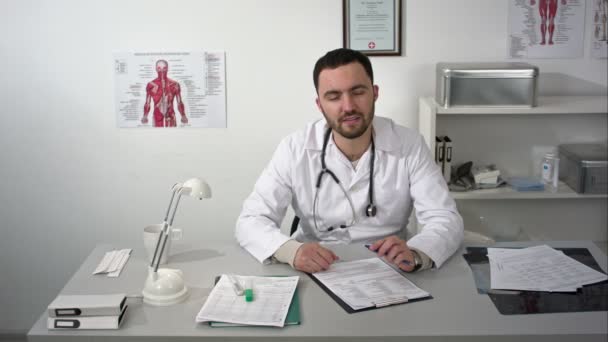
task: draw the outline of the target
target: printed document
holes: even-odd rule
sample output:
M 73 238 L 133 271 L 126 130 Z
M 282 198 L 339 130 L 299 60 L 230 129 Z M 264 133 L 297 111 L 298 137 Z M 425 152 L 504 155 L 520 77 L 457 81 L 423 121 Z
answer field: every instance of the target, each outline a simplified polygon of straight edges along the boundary
M 196 322 L 220 322 L 241 324 L 283 327 L 299 278 L 298 276 L 280 277 L 233 276 L 241 284 L 248 284 L 252 286 L 254 297 L 253 301 L 247 302 L 244 295 L 237 295 L 233 286 L 227 275 L 223 275 L 212 290 L 196 318 Z
M 546 245 L 542 245 L 522 249 L 488 248 L 488 258 L 490 262 L 491 278 L 491 289 L 539 291 L 572 292 L 576 292 L 579 287 L 606 280 L 608 276 L 589 267 L 566 255 Z
M 410 300 L 429 297 L 429 293 L 421 289 L 379 258 L 375 257 L 367 259 L 345 262 L 340 262 L 332 264 L 329 270 L 312 274 L 330 290 L 355 310 L 372 307 L 377 307 L 406 302 Z

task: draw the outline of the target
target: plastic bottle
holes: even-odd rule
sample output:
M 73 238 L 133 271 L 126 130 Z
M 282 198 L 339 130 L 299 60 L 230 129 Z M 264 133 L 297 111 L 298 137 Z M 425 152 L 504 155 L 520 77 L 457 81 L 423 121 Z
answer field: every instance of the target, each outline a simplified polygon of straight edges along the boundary
M 546 153 L 542 160 L 541 167 L 542 176 L 541 177 L 542 181 L 545 185 L 545 188 L 552 192 L 556 192 L 558 187 L 559 165 L 559 160 L 558 156 L 554 153 Z

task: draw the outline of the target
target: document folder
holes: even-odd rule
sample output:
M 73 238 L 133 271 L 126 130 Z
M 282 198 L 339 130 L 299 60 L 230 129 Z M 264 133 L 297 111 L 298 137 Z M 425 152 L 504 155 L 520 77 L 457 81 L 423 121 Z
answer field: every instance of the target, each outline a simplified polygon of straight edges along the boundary
M 443 170 L 444 152 L 443 137 L 440 137 L 436 136 L 435 139 L 435 161 L 438 166 Z
M 298 288 L 296 288 L 285 320 L 284 325 L 298 325 L 301 323 L 300 318 L 300 308 L 298 292 Z M 252 325 L 239 324 L 231 323 L 212 321 L 208 323 L 212 327 L 231 327 L 254 326 Z M 216 284 L 219 280 L 219 275 L 214 279 Z
M 126 294 L 108 294 L 106 295 L 58 295 L 48 307 L 48 317 L 78 316 L 117 316 L 121 314 L 126 304 Z
M 445 181 L 449 184 L 451 180 L 451 173 L 452 155 L 453 151 L 452 140 L 447 136 L 443 136 L 443 147 L 444 151 L 443 158 L 444 156 L 442 167 L 444 177 Z
M 128 306 L 126 304 L 119 315 L 113 316 L 82 316 L 48 317 L 47 322 L 47 328 L 51 330 L 72 329 L 78 329 L 83 330 L 87 329 L 91 330 L 100 329 L 118 329 L 122 322 Z

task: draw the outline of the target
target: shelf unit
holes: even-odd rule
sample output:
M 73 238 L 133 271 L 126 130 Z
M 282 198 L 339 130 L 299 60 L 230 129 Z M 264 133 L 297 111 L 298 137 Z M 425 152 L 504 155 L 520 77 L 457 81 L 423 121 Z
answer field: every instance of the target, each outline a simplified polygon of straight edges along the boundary
M 556 192 L 552 192 L 547 190 L 543 191 L 527 191 L 523 192 L 517 191 L 508 186 L 504 186 L 493 189 L 485 189 L 463 192 L 451 192 L 452 197 L 456 200 L 468 200 L 501 199 L 573 199 L 596 198 L 608 198 L 608 194 L 581 194 L 577 193 L 564 183 L 560 181 Z
M 546 96 L 538 98 L 538 106 L 533 108 L 519 107 L 455 107 L 445 108 L 437 104 L 432 97 L 419 98 L 419 130 L 432 151 L 435 151 L 435 136 L 448 135 L 453 143 L 452 166 L 473 160 L 473 165 L 495 164 L 504 177 L 517 176 L 532 176 L 540 170 L 539 164 L 543 154 L 550 148 L 565 143 L 608 142 L 608 96 Z M 530 230 L 526 236 L 532 239 L 588 239 L 598 241 L 607 241 L 608 221 L 606 209 L 608 194 L 578 194 L 561 181 L 556 192 L 544 191 L 518 192 L 508 186 L 495 189 L 487 189 L 468 192 L 451 192 L 464 219 L 466 229 L 487 234 L 487 227 L 479 227 L 479 222 L 505 228 L 517 220 L 518 229 Z
M 558 114 L 607 114 L 608 108 L 608 96 L 542 96 L 538 98 L 538 105 L 534 107 L 466 107 L 462 106 L 445 108 L 436 104 L 433 98 L 426 98 L 420 99 L 428 105 L 434 107 L 436 114 L 443 115 L 456 115 L 463 114 L 467 115 L 476 114 L 496 115 L 513 114 L 535 115 Z

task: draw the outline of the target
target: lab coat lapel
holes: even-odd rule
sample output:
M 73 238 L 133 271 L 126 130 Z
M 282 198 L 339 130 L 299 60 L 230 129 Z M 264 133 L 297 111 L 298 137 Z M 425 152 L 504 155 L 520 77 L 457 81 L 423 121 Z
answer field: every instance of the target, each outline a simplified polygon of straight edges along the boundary
M 328 168 L 334 172 L 337 177 L 347 190 L 354 174 L 352 170 L 352 166 L 349 161 L 344 155 L 337 147 L 332 140 L 328 145 L 326 163 Z
M 362 181 L 367 181 L 370 173 L 370 165 L 371 151 L 369 148 L 363 155 L 359 161 L 357 165 L 356 171 L 353 176 L 351 180 L 350 184 L 346 184 L 348 185 L 347 189 L 350 189 L 358 183 Z

